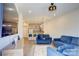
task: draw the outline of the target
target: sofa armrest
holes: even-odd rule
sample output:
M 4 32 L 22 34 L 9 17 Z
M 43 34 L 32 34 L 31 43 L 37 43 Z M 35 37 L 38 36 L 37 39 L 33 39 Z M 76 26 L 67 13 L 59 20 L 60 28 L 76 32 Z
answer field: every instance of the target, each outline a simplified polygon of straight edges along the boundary
M 46 37 L 48 38 L 44 38 L 47 39 L 53 39 L 50 37 Z
M 54 38 L 54 41 L 61 41 L 61 38 Z
M 50 40 L 52 43 L 52 38 L 50 37 L 44 39 L 46 40 Z

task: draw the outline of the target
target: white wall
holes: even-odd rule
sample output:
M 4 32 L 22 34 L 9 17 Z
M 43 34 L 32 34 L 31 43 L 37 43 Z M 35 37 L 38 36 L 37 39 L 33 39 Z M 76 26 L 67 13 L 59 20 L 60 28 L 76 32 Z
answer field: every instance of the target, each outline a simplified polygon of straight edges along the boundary
M 78 36 L 79 38 L 79 10 L 72 12 L 67 14 L 54 19 L 50 19 L 52 20 L 46 23 L 44 23 L 44 29 L 45 33 L 46 33 L 50 34 L 53 38 L 58 37 L 60 37 L 62 35 L 67 35 L 74 36 Z
M 23 16 L 19 9 L 18 8 L 17 4 L 15 2 L 15 6 L 17 10 L 18 14 L 18 34 L 22 40 L 23 37 Z
M 18 25 L 18 34 L 22 40 L 23 37 L 23 18 L 22 14 L 19 14 Z

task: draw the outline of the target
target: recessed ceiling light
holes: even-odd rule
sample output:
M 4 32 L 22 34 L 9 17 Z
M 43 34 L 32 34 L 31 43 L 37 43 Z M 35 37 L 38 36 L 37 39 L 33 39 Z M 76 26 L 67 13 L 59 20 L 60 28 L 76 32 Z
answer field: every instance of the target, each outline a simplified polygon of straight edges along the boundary
M 10 27 L 11 26 L 13 25 L 8 24 L 10 25 L 6 25 Z
M 33 12 L 30 10 L 27 12 L 30 14 Z
M 14 11 L 14 9 L 12 8 L 5 8 L 10 11 Z
M 3 27 L 8 26 L 13 26 L 9 24 L 8 25 L 4 24 L 2 25 Z
M 2 26 L 4 27 L 8 25 L 3 24 Z

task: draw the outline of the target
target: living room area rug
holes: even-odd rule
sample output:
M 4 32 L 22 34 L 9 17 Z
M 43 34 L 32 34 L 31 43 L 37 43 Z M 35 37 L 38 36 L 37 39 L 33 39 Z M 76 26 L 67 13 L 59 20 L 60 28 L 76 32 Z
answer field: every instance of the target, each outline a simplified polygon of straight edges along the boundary
M 34 56 L 47 56 L 47 47 L 51 46 L 49 45 L 35 45 L 34 48 L 34 52 L 33 50 Z
M 4 50 L 2 53 L 3 56 L 23 56 L 23 49 L 11 49 L 7 50 Z

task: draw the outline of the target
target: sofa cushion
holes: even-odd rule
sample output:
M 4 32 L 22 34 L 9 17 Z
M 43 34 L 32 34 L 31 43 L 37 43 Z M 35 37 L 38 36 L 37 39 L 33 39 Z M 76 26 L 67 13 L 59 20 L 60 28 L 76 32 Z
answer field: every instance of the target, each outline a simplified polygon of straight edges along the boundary
M 55 47 L 58 47 L 63 45 L 66 44 L 60 41 L 55 41 L 54 43 Z
M 71 42 L 73 37 L 71 36 L 63 36 L 61 37 L 61 41 L 63 41 L 65 43 L 71 44 Z
M 75 45 L 79 45 L 79 37 L 74 37 L 73 36 L 72 41 L 71 43 Z
M 43 38 L 42 34 L 38 34 L 37 39 L 42 39 Z
M 59 52 L 58 52 L 56 48 L 47 47 L 47 56 L 65 56 Z
M 62 53 L 65 49 L 72 49 L 76 47 L 74 45 L 70 45 L 66 44 L 61 46 L 60 45 L 57 49 L 57 51 L 58 51 Z
M 73 49 L 66 49 L 61 53 L 68 56 L 79 56 L 79 48 L 75 48 Z
M 64 46 L 60 46 L 57 48 L 57 52 L 58 51 L 62 53 L 64 49 Z
M 49 34 L 43 34 L 44 39 L 45 38 L 49 38 L 50 37 Z

